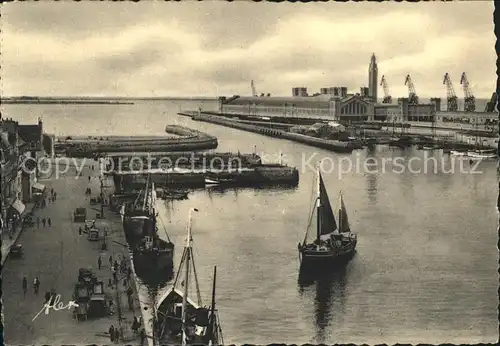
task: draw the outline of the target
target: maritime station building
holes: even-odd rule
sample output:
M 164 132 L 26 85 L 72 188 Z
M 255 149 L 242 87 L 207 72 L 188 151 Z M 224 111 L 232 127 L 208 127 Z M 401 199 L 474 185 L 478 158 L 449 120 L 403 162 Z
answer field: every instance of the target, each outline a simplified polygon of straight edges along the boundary
M 220 105 L 220 112 L 227 114 L 242 114 L 260 117 L 272 116 L 275 117 L 286 117 L 309 118 L 329 120 L 335 120 L 344 122 L 359 121 L 404 121 L 403 116 L 405 109 L 412 119 L 420 119 L 426 121 L 435 115 L 435 108 L 431 105 L 417 105 L 418 107 L 411 105 L 404 106 L 400 104 L 381 104 L 373 103 L 370 99 L 357 94 L 348 94 L 344 97 L 333 97 L 329 95 L 323 95 L 312 97 L 267 97 L 263 98 L 255 97 L 241 97 L 234 99 L 228 103 Z
M 368 69 L 368 87 L 361 86 L 358 93 L 348 93 L 347 86 L 321 88 L 319 93 L 309 96 L 306 87 L 292 87 L 292 97 L 244 97 L 234 96 L 221 103 L 219 112 L 229 114 L 242 114 L 263 117 L 269 116 L 278 117 L 289 117 L 322 119 L 330 121 L 334 120 L 347 123 L 357 121 L 403 122 L 408 121 L 414 121 L 431 122 L 435 120 L 436 112 L 436 104 L 410 104 L 407 98 L 398 99 L 398 104 L 386 104 L 377 102 L 378 74 L 377 59 L 373 53 Z

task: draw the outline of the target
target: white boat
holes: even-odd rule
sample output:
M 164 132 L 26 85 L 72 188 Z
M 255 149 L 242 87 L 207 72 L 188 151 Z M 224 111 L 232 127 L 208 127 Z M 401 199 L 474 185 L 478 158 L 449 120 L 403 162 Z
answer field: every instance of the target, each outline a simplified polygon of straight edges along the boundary
M 459 151 L 453 150 L 451 150 L 450 153 L 451 155 L 456 156 L 468 156 L 468 152 Z
M 475 150 L 469 151 L 467 152 L 467 156 L 472 158 L 489 159 L 493 159 L 497 158 L 497 153 L 495 149 L 485 149 L 483 150 Z

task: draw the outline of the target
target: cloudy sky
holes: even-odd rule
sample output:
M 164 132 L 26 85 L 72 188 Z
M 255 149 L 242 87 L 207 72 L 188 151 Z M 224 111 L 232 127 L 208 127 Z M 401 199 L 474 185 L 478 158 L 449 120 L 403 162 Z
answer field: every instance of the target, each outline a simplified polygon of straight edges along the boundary
M 370 56 L 374 51 L 378 58 L 379 76 L 386 75 L 392 95 L 396 97 L 408 94 L 403 80 L 409 72 L 421 97 L 446 96 L 442 80 L 444 73 L 449 72 L 459 98 L 463 95 L 459 82 L 461 73 L 467 72 L 475 96 L 489 98 L 496 85 L 496 54 L 494 49 L 495 37 L 493 31 L 493 1 L 467 1 L 463 3 L 339 3 L 297 4 L 198 2 L 165 3 L 161 2 L 117 3 L 56 3 L 51 1 L 43 3 L 12 3 L 2 6 L 2 95 L 77 96 L 182 96 L 251 95 L 250 80 L 255 80 L 257 91 L 279 95 L 291 95 L 291 86 L 307 86 L 310 93 L 318 91 L 320 87 L 347 85 L 350 91 L 358 91 L 361 85 L 367 85 L 367 73 Z

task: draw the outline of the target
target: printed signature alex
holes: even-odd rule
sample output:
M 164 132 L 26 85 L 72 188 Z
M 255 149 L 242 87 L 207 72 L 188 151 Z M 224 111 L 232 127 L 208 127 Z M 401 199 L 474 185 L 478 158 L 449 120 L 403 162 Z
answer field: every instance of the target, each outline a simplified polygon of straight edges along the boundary
M 47 303 L 44 304 L 44 305 L 37 315 L 32 319 L 32 322 L 43 312 L 45 311 L 45 315 L 48 315 L 51 309 L 55 311 L 65 310 L 69 310 L 73 307 L 77 307 L 80 305 L 73 301 L 69 301 L 68 304 L 64 305 L 60 300 L 61 300 L 61 295 L 57 294 L 54 298 L 51 305 L 50 299 Z

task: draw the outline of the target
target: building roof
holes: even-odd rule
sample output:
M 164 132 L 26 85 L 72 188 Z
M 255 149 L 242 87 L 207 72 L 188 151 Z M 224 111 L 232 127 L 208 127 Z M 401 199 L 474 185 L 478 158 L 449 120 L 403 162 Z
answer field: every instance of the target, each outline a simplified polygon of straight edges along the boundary
M 29 143 L 32 142 L 40 142 L 41 140 L 42 132 L 42 128 L 41 126 L 37 124 L 38 125 L 19 125 L 18 128 L 19 137 L 23 139 L 24 141 Z
M 330 100 L 333 99 L 341 101 L 343 103 L 347 103 L 354 99 L 358 100 L 364 103 L 372 103 L 364 99 L 360 95 L 354 94 L 349 94 L 343 98 L 335 97 L 331 95 L 320 95 L 312 97 L 240 97 L 233 100 L 225 105 L 235 105 L 246 106 L 251 105 L 273 107 L 291 107 L 291 105 L 296 108 L 304 108 L 327 109 L 330 107 Z
M 228 103 L 228 105 L 245 105 L 254 104 L 258 106 L 279 107 L 289 106 L 293 104 L 296 108 L 329 108 L 329 101 L 331 97 L 330 95 L 321 95 L 316 97 L 240 97 Z

